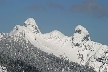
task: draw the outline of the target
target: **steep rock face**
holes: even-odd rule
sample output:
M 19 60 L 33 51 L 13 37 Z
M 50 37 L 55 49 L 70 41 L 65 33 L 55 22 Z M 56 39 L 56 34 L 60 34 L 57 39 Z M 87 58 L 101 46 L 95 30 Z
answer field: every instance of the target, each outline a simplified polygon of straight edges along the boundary
M 39 30 L 37 25 L 34 19 L 32 18 L 28 18 L 24 23 L 24 25 L 23 26 L 17 25 L 16 25 L 12 31 L 11 30 L 10 34 L 19 35 L 23 35 L 24 37 L 25 33 L 33 32 L 31 33 L 36 34 L 41 33 L 40 30 Z
M 107 71 L 105 72 L 108 72 L 108 46 L 100 44 L 100 43 L 95 42 L 91 42 L 91 44 L 87 44 L 90 46 L 88 47 L 91 47 L 90 51 L 89 51 L 87 60 L 85 64 L 91 66 L 95 68 L 95 70 L 99 72 L 99 71 L 102 72 L 105 70 L 103 69 L 107 69 Z
M 101 72 L 105 70 L 105 68 L 107 72 L 108 71 L 107 67 L 108 69 L 108 46 L 104 45 L 100 44 L 102 43 L 96 43 L 98 42 L 91 41 L 90 36 L 87 30 L 83 26 L 79 25 L 75 28 L 75 31 L 72 37 L 72 42 L 73 46 L 72 44 L 73 49 L 75 47 L 79 48 L 78 49 L 78 56 L 81 60 L 80 63 L 86 65 L 88 65 L 95 68 L 96 71 L 100 71 Z
M 82 27 L 84 26 L 78 25 L 75 29 L 75 31 L 72 38 L 72 41 L 75 46 L 80 46 L 81 44 L 82 43 L 86 43 L 84 42 L 90 41 L 90 36 L 87 30 L 85 29 L 87 28 Z
M 38 27 L 34 19 L 33 18 L 29 18 L 24 22 L 24 26 L 28 28 L 34 33 L 39 33 L 40 31 L 38 28 Z

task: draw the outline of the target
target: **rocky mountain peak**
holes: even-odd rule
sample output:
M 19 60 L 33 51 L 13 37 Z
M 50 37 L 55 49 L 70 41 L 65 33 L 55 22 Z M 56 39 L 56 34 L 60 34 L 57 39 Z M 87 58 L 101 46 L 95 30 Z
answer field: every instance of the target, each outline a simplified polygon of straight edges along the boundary
M 86 42 L 90 40 L 91 40 L 90 37 L 90 36 L 87 30 L 85 29 L 87 28 L 82 27 L 84 26 L 79 25 L 77 26 L 76 26 L 72 39 L 73 43 L 78 46 L 82 43 Z
M 34 19 L 33 18 L 29 18 L 24 22 L 24 26 L 29 28 L 33 33 L 39 33 L 40 31 L 38 28 L 38 27 Z
M 87 32 L 86 28 L 82 27 L 84 26 L 79 25 L 77 27 L 76 25 L 75 32 L 75 33 L 84 34 L 82 35 L 86 34 L 84 35 L 89 35 L 88 30 Z

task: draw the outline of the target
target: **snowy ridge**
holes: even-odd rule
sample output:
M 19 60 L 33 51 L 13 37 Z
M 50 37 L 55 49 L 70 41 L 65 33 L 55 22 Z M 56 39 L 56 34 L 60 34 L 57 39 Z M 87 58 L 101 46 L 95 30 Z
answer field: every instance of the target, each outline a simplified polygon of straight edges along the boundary
M 8 34 L 18 36 L 22 36 L 27 40 L 28 40 L 36 47 L 50 54 L 52 53 L 57 56 L 60 57 L 62 56 L 71 61 L 76 62 L 80 64 L 87 65 L 94 67 L 96 71 L 99 71 L 99 69 L 104 70 L 106 68 L 108 68 L 107 61 L 108 56 L 107 52 L 108 50 L 108 46 L 104 45 L 103 45 L 100 43 L 95 42 L 91 41 L 90 36 L 87 30 L 83 26 L 79 25 L 75 28 L 75 32 L 74 32 L 73 36 L 70 37 L 66 36 L 59 31 L 55 30 L 49 33 L 42 34 L 39 29 L 34 19 L 32 18 L 28 18 L 24 23 L 24 25 L 23 26 L 17 25 L 14 27 L 14 29 Z M 0 37 L 2 36 L 1 34 Z

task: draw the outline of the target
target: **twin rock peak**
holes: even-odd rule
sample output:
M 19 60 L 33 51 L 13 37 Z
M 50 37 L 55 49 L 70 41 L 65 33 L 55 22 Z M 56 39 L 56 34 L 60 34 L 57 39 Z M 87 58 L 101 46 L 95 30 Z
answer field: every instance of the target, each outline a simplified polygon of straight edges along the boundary
M 90 37 L 88 31 L 87 32 L 86 28 L 82 27 L 84 26 L 79 25 L 77 26 L 76 27 L 74 33 L 72 37 L 73 37 L 75 41 L 73 42 L 77 41 L 82 42 L 82 39 L 86 38 L 86 40 L 90 40 Z M 31 30 L 32 32 L 38 34 L 36 33 L 41 33 L 34 19 L 32 18 L 28 18 L 24 23 L 24 27 L 29 28 L 30 32 Z M 14 31 L 15 30 L 19 30 L 21 26 L 20 25 L 16 25 L 13 30 Z

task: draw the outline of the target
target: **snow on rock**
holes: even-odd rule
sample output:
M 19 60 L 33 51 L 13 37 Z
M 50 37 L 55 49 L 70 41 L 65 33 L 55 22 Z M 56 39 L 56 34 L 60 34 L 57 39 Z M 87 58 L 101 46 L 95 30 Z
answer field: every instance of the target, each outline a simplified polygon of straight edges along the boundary
M 90 40 L 90 36 L 87 30 L 85 29 L 87 28 L 82 27 L 84 26 L 78 25 L 75 29 L 74 35 L 73 35 L 72 39 L 73 43 L 77 46 L 80 46 L 80 44 Z
M 77 50 L 77 55 L 79 60 L 80 58 L 80 64 L 85 64 L 88 58 L 88 55 L 90 51 L 91 53 L 89 45 L 91 42 L 90 36 L 87 30 L 85 29 L 87 28 L 82 27 L 84 26 L 78 25 L 75 29 L 75 31 L 72 37 L 71 36 L 72 41 L 71 46 L 72 44 L 72 48 L 76 48 Z
M 0 65 L 0 72 L 7 72 L 7 71 L 6 67 Z
M 2 33 L 0 33 L 0 40 L 3 36 Z
M 10 33 L 13 34 L 17 33 L 17 31 L 21 30 L 21 26 L 20 25 L 16 25 Z
M 87 30 L 83 26 L 79 25 L 75 28 L 75 32 L 74 32 L 73 36 L 70 37 L 66 36 L 59 31 L 55 30 L 49 33 L 42 34 L 38 28 L 38 27 L 34 19 L 32 18 L 28 18 L 24 23 L 24 25 L 22 26 L 18 25 L 17 24 L 14 28 L 10 33 L 10 35 L 16 35 L 20 36 L 20 35 L 24 37 L 27 41 L 28 40 L 35 46 L 43 51 L 44 51 L 50 54 L 52 53 L 57 56 L 60 57 L 62 56 L 65 57 L 71 61 L 76 62 L 80 64 L 92 66 L 98 71 L 99 71 L 100 65 L 101 67 L 104 64 L 108 65 L 107 63 L 108 63 L 106 58 L 108 58 L 107 56 L 108 56 L 107 52 L 108 46 L 104 45 L 100 44 L 102 43 L 96 43 L 98 42 L 91 41 L 90 36 Z M 105 69 L 106 65 L 105 67 L 103 66 Z
M 94 45 L 94 48 L 92 48 L 93 52 L 92 50 L 90 54 L 89 52 L 88 61 L 87 60 L 86 64 L 95 68 L 97 72 L 98 71 L 100 70 L 100 72 L 104 72 L 103 71 L 105 67 L 107 69 L 107 72 L 108 72 L 108 71 L 107 67 L 108 69 L 108 46 L 104 45 L 103 45 L 99 43 L 93 42 L 96 43 L 92 45 Z
M 29 18 L 24 22 L 24 26 L 29 28 L 33 33 L 39 33 L 40 31 L 38 28 L 38 27 L 34 19 L 33 18 Z
M 43 34 L 44 39 L 48 40 L 52 40 L 56 41 L 60 40 L 64 37 L 66 36 L 59 31 L 55 30 L 49 33 Z

